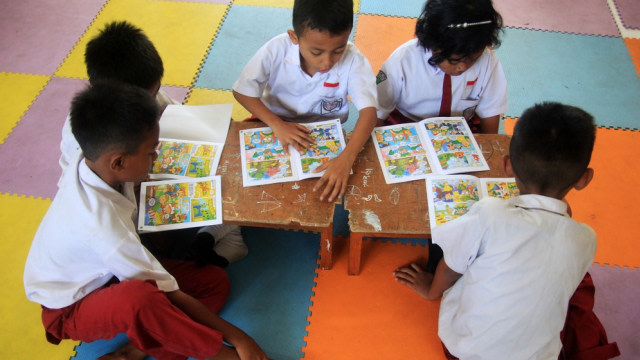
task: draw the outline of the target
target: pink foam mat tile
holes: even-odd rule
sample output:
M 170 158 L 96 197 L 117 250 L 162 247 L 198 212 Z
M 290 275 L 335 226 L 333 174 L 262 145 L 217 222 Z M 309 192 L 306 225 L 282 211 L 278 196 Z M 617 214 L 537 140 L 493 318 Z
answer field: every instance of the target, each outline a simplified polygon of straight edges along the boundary
M 625 28 L 630 29 L 640 30 L 640 1 L 636 0 L 613 0 L 617 11 L 623 24 Z
M 170 86 L 162 86 L 161 89 L 165 92 L 173 99 L 179 102 L 180 103 L 184 103 L 189 92 L 189 88 L 184 87 Z
M 640 298 L 640 270 L 593 264 L 589 270 L 595 286 L 595 300 L 594 311 L 606 329 L 609 342 L 617 342 L 621 355 L 618 359 L 637 359 L 640 355 L 640 338 L 638 334 L 640 330 L 640 308 L 637 303 Z
M 583 0 L 579 1 L 567 0 L 547 0 L 527 1 L 495 0 L 494 5 L 497 11 L 502 15 L 505 26 L 511 27 L 569 33 L 619 37 L 620 34 L 606 0 Z M 636 0 L 627 0 L 631 2 L 639 2 Z
M 47 85 L 4 142 L 0 147 L 0 162 L 3 170 L 0 174 L 0 192 L 7 192 L 46 198 L 53 198 L 57 190 L 57 182 L 61 171 L 58 162 L 60 154 L 61 129 L 68 114 L 70 101 L 76 92 L 86 87 L 87 82 L 82 80 L 59 78 L 53 78 Z
M 78 40 L 107 0 L 73 0 L 57 1 L 21 0 L 19 1 L 0 1 L 0 59 L 0 69 L 4 71 L 21 73 L 52 75 Z

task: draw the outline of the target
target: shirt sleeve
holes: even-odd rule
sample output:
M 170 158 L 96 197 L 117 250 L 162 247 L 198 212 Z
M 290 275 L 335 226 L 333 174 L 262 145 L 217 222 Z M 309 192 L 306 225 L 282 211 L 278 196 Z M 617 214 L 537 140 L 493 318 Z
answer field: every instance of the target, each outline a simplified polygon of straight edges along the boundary
M 273 40 L 272 40 L 261 47 L 245 66 L 242 71 L 239 77 L 233 86 L 233 90 L 245 96 L 261 98 L 268 82 L 271 70 L 271 66 L 274 62 L 273 54 L 270 50 L 270 45 L 272 44 Z
M 476 112 L 479 117 L 484 118 L 503 114 L 508 110 L 507 95 L 507 83 L 502 66 L 498 58 L 492 53 L 488 64 L 486 85 L 477 107 Z
M 373 71 L 369 62 L 359 51 L 355 46 L 352 46 L 353 55 L 354 57 L 351 66 L 351 71 L 348 85 L 348 94 L 355 107 L 359 110 L 369 107 L 377 108 L 378 104 L 377 97 L 377 91 Z
M 454 271 L 463 275 L 479 254 L 484 232 L 483 222 L 480 215 L 482 206 L 479 202 L 474 204 L 468 213 L 456 219 L 436 227 L 432 229 L 432 237 L 433 243 L 439 245 L 442 249 L 445 263 Z
M 395 108 L 401 95 L 402 84 L 404 80 L 403 76 L 394 72 L 393 70 L 393 58 L 389 58 L 382 66 L 376 78 L 378 101 L 377 118 L 385 120 Z

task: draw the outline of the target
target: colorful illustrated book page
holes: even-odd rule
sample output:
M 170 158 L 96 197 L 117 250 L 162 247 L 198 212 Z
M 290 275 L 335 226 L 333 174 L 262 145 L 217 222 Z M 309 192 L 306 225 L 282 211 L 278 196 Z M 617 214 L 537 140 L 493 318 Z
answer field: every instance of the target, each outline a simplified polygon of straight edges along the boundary
M 375 128 L 372 134 L 372 138 L 385 180 L 387 184 L 410 181 L 417 179 L 424 179 L 431 171 L 426 151 L 423 145 L 418 131 L 418 127 L 414 124 L 401 124 Z
M 489 167 L 477 143 L 464 118 L 460 117 L 440 117 L 425 119 L 420 122 L 380 127 L 375 128 L 371 135 L 387 183 L 393 183 L 424 179 L 429 174 L 454 174 L 489 170 Z
M 158 231 L 222 224 L 221 187 L 221 179 L 219 175 L 202 178 L 187 178 L 179 180 L 168 180 L 145 182 L 141 183 L 138 228 L 143 231 Z
M 269 127 L 240 130 L 240 139 L 243 182 L 244 187 L 290 181 L 322 176 L 321 172 L 316 173 L 312 172 L 324 163 L 337 156 L 342 152 L 345 146 L 345 140 L 339 120 L 330 120 L 321 122 L 302 124 L 311 130 L 310 135 L 316 141 L 312 148 L 301 154 L 293 147 L 289 146 L 289 155 L 285 154 L 283 146 Z
M 470 210 L 471 206 L 484 197 L 489 196 L 503 199 L 505 200 L 515 196 L 520 195 L 514 178 L 479 178 L 469 175 L 432 175 L 426 177 L 426 186 L 430 224 L 432 228 L 457 218 L 465 214 Z
M 185 177 L 198 178 L 214 176 L 219 162 L 224 144 L 161 138 L 157 147 L 158 158 L 154 161 L 150 175 L 151 179 L 177 179 Z

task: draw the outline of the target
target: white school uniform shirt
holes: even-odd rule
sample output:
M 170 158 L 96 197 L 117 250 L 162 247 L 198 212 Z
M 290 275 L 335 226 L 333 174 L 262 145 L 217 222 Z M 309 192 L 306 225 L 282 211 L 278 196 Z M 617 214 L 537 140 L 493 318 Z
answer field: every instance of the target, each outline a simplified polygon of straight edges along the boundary
M 65 169 L 69 166 L 70 161 L 76 157 L 81 151 L 80 147 L 72 132 L 70 122 L 70 113 L 64 122 L 62 130 L 62 139 L 60 144 L 61 156 L 59 160 L 60 165 L 64 174 Z M 170 104 L 180 104 L 179 102 L 170 97 L 167 93 L 162 90 L 159 90 L 156 96 L 156 101 L 159 107 L 163 109 Z
M 377 78 L 377 84 L 379 107 L 377 113 L 378 119 L 385 119 L 396 108 L 405 116 L 415 121 L 438 116 L 441 104 L 443 83 L 445 73 L 438 67 L 427 63 L 433 53 L 419 45 L 416 38 L 402 45 L 394 51 L 382 66 Z M 500 61 L 491 50 L 485 49 L 474 65 L 459 76 L 451 76 L 451 89 L 452 93 L 451 116 L 464 116 L 468 121 L 476 114 L 482 118 L 503 114 L 507 111 L 507 84 Z
M 120 280 L 143 279 L 154 279 L 160 291 L 173 291 L 179 288 L 175 279 L 141 243 L 136 231 L 135 219 L 137 210 L 132 183 L 125 183 L 123 193 L 114 190 L 91 170 L 80 155 L 74 161 L 60 185 L 57 193 L 36 233 L 26 262 L 23 280 L 27 298 L 52 309 L 62 308 L 74 303 L 105 284 L 114 276 Z
M 473 205 L 468 214 L 432 229 L 432 241 L 442 247 L 445 264 L 462 276 L 442 297 L 439 318 L 439 336 L 450 352 L 461 359 L 557 359 L 561 349 L 560 333 L 564 325 L 569 301 L 593 261 L 596 247 L 596 236 L 591 228 L 570 218 L 566 212 L 568 206 L 563 201 L 539 195 L 524 195 L 507 200 L 486 198 Z
M 301 69 L 299 46 L 292 43 L 287 33 L 275 37 L 262 46 L 244 68 L 239 78 L 233 86 L 233 90 L 246 96 L 261 98 L 264 104 L 275 114 L 284 120 L 301 123 L 339 118 L 343 123 L 347 120 L 349 109 L 347 94 L 358 110 L 369 107 L 377 107 L 375 76 L 368 61 L 350 41 L 340 60 L 326 73 L 316 73 L 312 78 Z

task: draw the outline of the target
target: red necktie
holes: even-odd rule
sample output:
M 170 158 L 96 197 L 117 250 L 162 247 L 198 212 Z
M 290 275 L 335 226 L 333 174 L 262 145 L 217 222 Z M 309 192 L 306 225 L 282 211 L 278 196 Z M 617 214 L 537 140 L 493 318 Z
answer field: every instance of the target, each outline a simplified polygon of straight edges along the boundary
M 441 105 L 439 113 L 439 116 L 447 117 L 451 115 L 451 78 L 449 74 L 445 74 L 443 82 L 442 96 Z

